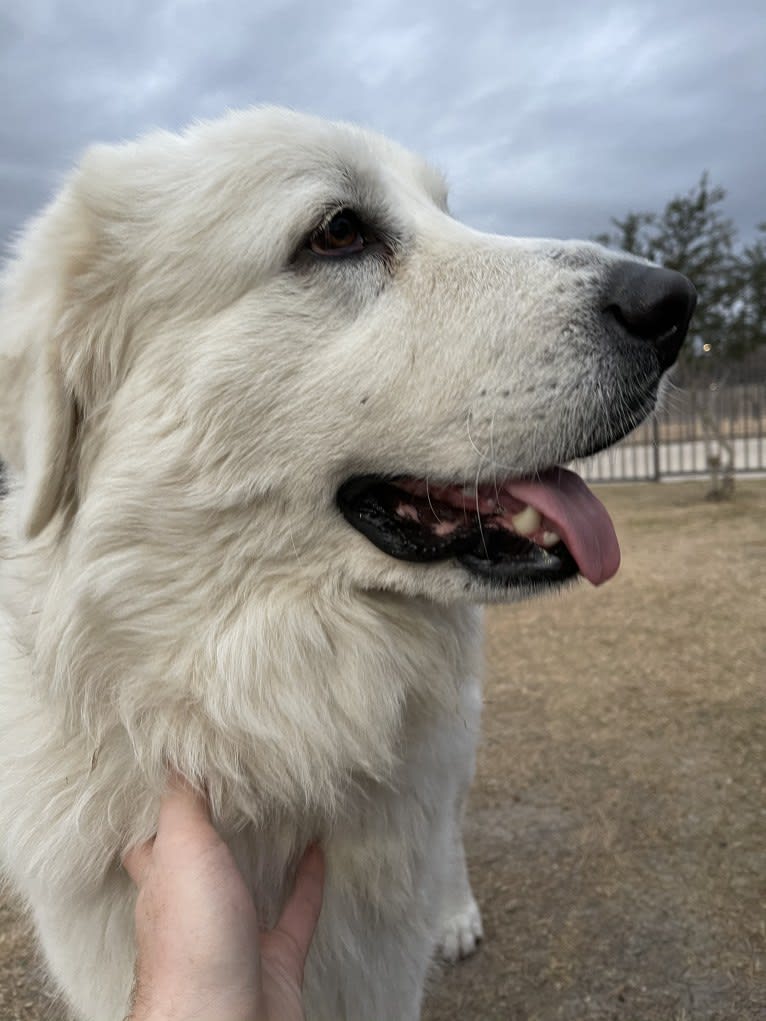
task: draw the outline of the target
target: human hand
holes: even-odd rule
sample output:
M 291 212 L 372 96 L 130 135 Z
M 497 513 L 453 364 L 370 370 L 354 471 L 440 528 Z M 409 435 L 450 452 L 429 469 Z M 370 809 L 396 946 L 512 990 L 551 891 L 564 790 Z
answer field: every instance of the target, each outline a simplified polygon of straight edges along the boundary
M 173 777 L 162 800 L 156 837 L 128 851 L 122 862 L 138 888 L 136 911 L 137 954 L 135 1004 L 129 1021 L 202 1021 L 299 1021 L 303 1020 L 302 985 L 304 964 L 321 908 L 324 871 L 323 853 L 316 845 L 306 852 L 298 868 L 293 891 L 274 930 L 260 933 L 253 899 L 229 849 L 212 825 L 206 798 L 178 777 Z

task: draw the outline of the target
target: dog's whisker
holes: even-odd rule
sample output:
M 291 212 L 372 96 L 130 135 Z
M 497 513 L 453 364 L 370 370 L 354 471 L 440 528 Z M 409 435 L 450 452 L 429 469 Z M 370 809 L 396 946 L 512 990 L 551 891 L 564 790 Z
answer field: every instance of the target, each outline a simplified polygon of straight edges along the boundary
M 485 453 L 481 451 L 474 441 L 471 435 L 471 412 L 469 411 L 467 416 L 466 423 L 469 443 L 475 452 L 483 462 L 486 458 Z
M 490 449 L 490 459 L 492 470 L 492 482 L 494 489 L 497 506 L 501 506 L 501 502 L 498 482 L 497 465 L 494 448 L 494 429 L 496 410 L 493 410 L 490 425 L 490 435 L 489 439 Z
M 429 480 L 428 475 L 425 480 L 426 492 L 427 500 L 431 511 L 438 523 L 442 523 L 440 518 L 435 509 L 431 500 L 429 488 Z
M 476 509 L 476 513 L 481 543 L 487 559 L 490 559 L 490 557 L 482 524 L 481 514 L 479 510 L 479 482 L 481 470 L 481 462 L 477 469 L 475 485 Z
M 298 563 L 303 567 L 303 563 L 297 549 L 294 539 L 293 531 L 291 522 L 288 519 L 288 529 L 290 540 L 295 557 Z

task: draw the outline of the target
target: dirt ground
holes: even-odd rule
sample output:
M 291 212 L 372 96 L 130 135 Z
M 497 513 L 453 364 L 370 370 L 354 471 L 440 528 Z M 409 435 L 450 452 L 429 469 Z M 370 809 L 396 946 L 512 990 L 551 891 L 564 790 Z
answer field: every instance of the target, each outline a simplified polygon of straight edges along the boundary
M 615 519 L 625 561 L 617 578 L 599 591 L 582 585 L 556 598 L 489 611 L 484 742 L 466 826 L 466 840 L 475 892 L 483 912 L 486 940 L 475 957 L 434 975 L 423 1021 L 754 1021 L 766 1018 L 766 533 L 766 482 L 739 482 L 733 503 L 706 503 L 703 483 L 598 488 Z M 0 1021 L 34 1021 L 58 1015 L 40 988 L 24 927 L 7 907 L 0 906 Z
M 486 940 L 479 953 L 434 981 L 426 1021 L 460 1018 L 493 1021 L 757 1021 L 766 1015 L 766 482 L 739 483 L 732 504 L 704 502 L 702 483 L 599 488 L 617 524 L 625 559 L 617 579 L 598 590 L 582 586 L 555 599 L 490 611 L 484 741 L 465 834 L 476 895 L 484 913 Z

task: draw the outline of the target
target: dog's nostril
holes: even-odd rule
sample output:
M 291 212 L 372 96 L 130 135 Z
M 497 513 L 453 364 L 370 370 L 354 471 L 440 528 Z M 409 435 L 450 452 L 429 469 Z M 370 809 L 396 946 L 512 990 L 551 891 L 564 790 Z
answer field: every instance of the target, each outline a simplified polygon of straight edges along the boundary
M 697 300 L 696 289 L 686 277 L 675 271 L 626 261 L 617 264 L 611 272 L 606 291 L 605 313 L 612 316 L 632 337 L 652 343 L 656 349 L 663 371 L 675 362 L 687 331 Z

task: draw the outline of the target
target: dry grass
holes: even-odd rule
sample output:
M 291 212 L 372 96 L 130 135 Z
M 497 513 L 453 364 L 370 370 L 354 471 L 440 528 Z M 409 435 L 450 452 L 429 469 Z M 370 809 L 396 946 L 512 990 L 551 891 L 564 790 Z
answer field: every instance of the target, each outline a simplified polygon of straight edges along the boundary
M 598 591 L 581 585 L 557 598 L 489 612 L 485 737 L 466 833 L 476 893 L 483 909 L 487 939 L 477 956 L 434 979 L 424 1021 L 753 1021 L 766 1017 L 766 782 L 766 711 L 764 637 L 766 482 L 739 483 L 732 504 L 706 503 L 701 483 L 600 488 L 614 517 L 625 553 L 618 579 Z M 0 909 L 0 1021 L 39 1021 L 49 1001 L 39 992 L 24 931 L 10 911 Z

